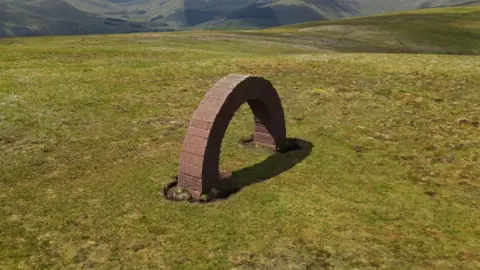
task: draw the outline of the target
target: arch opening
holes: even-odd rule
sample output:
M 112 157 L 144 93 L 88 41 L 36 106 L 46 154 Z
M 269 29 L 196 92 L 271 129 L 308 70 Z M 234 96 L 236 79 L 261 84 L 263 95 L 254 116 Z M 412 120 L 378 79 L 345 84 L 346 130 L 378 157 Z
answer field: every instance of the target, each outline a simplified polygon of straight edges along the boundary
M 264 158 L 272 153 L 271 149 L 264 147 L 255 147 L 257 146 L 253 141 L 253 114 L 247 103 L 243 103 L 235 113 L 228 126 L 221 144 L 221 148 L 219 162 L 219 168 L 222 180 L 228 177 L 235 171 L 248 166 L 255 164 L 255 161 L 259 161 L 259 159 Z

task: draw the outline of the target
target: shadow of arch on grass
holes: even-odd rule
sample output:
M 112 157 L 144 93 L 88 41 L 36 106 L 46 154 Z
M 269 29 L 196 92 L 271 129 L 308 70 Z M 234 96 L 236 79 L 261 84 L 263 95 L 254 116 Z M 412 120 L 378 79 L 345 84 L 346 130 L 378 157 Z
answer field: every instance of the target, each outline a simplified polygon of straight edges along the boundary
M 293 139 L 299 147 L 299 149 L 294 149 L 284 153 L 280 152 L 276 152 L 259 163 L 241 169 L 233 172 L 230 177 L 223 177 L 220 181 L 218 189 L 219 189 L 220 193 L 216 198 L 222 198 L 224 199 L 238 192 L 244 188 L 254 184 L 266 181 L 283 173 L 293 168 L 300 163 L 310 155 L 314 145 L 309 141 L 298 139 Z
M 287 139 L 292 143 L 293 147 L 284 151 L 278 151 L 268 157 L 264 160 L 251 166 L 243 168 L 226 175 L 225 174 L 219 179 L 215 188 L 211 189 L 207 195 L 203 197 L 199 201 L 189 200 L 191 202 L 198 202 L 203 203 L 226 199 L 239 192 L 243 189 L 249 186 L 266 181 L 279 175 L 293 168 L 298 164 L 305 160 L 312 152 L 314 145 L 309 141 L 293 138 L 295 139 Z M 167 192 L 178 184 L 175 178 L 175 181 L 169 184 L 165 187 L 163 192 L 165 197 L 167 197 Z

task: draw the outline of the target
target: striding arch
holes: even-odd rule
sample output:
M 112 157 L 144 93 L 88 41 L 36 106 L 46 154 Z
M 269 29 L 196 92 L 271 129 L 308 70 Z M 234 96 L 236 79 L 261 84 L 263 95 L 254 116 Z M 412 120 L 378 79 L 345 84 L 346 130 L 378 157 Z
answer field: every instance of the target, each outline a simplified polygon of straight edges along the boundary
M 235 113 L 243 103 L 248 103 L 254 115 L 254 125 L 253 142 L 274 148 L 286 140 L 286 131 L 284 113 L 280 98 L 276 90 L 269 81 L 259 77 L 245 75 L 231 74 L 219 80 L 206 94 L 193 114 L 184 139 L 181 152 L 178 173 L 178 187 L 187 188 L 194 198 L 198 198 L 204 193 L 215 186 L 215 182 L 219 180 L 219 160 L 221 148 L 221 144 L 228 126 Z

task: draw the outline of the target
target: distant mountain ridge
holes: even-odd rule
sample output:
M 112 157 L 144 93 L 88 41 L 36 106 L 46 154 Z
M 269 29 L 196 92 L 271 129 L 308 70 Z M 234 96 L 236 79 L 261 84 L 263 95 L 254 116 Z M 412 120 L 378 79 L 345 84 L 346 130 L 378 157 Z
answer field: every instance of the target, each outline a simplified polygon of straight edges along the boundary
M 480 3 L 480 1 L 457 0 L 304 0 L 0 0 L 0 36 L 68 35 L 73 34 L 116 33 L 156 31 L 169 31 L 181 29 L 200 28 L 261 28 L 300 23 L 311 21 L 339 19 L 354 16 L 360 16 L 411 9 L 443 6 L 462 5 L 474 5 Z

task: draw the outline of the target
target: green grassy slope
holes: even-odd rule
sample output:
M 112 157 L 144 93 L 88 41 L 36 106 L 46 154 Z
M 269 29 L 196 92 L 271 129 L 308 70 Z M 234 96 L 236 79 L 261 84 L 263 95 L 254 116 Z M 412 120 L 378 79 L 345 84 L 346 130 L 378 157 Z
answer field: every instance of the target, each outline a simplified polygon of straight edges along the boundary
M 301 30 L 297 29 L 237 32 L 208 31 L 55 37 L 7 38 L 0 40 L 0 217 L 0 269 L 74 269 L 82 267 L 98 269 L 376 269 L 476 269 L 480 267 L 480 202 L 480 107 L 480 57 L 436 54 L 387 54 L 384 48 L 370 46 L 351 34 L 335 35 L 323 41 L 319 32 Z M 202 205 L 166 201 L 160 192 L 176 173 L 182 140 L 191 115 L 207 90 L 219 79 L 230 73 L 252 74 L 268 78 L 279 92 L 284 106 L 289 136 L 303 139 L 313 145 L 310 155 L 291 169 L 275 176 L 270 173 L 296 161 L 306 150 L 272 157 L 267 149 L 243 147 L 237 141 L 251 132 L 252 116 L 245 105 L 238 111 L 228 130 L 222 146 L 221 170 L 240 172 L 249 183 L 267 175 L 270 179 L 246 187 L 226 200 Z
M 474 54 L 480 54 L 480 6 L 468 7 L 424 9 L 400 13 L 392 13 L 375 16 L 354 18 L 337 21 L 314 22 L 268 29 L 263 32 L 295 37 L 294 40 L 310 39 L 314 36 L 326 42 L 330 40 L 346 43 L 352 43 L 351 49 L 356 50 L 361 43 L 366 49 L 381 50 L 395 52 Z

